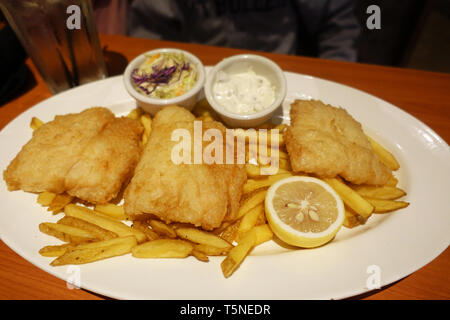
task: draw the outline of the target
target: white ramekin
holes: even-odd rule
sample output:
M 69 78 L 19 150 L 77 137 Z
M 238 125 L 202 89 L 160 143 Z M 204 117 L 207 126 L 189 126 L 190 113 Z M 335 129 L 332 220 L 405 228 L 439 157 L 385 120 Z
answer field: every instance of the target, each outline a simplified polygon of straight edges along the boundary
M 191 111 L 196 103 L 205 81 L 205 70 L 201 61 L 194 55 L 184 50 L 172 48 L 160 48 L 162 49 L 157 49 L 146 52 L 138 56 L 130 62 L 125 70 L 123 78 L 125 87 L 130 95 L 137 100 L 139 106 L 146 111 L 153 115 L 163 107 L 169 105 L 177 105 L 185 108 Z M 165 52 L 183 53 L 188 61 L 196 65 L 198 70 L 197 81 L 193 88 L 184 94 L 175 98 L 165 99 L 151 98 L 139 92 L 134 88 L 131 77 L 132 72 L 144 62 L 148 55 L 152 55 Z
M 217 64 L 214 68 L 209 71 L 206 79 L 204 91 L 207 100 L 213 109 L 219 114 L 222 119 L 228 126 L 245 128 L 254 127 L 263 123 L 270 119 L 279 106 L 280 107 L 286 95 L 286 87 L 287 87 L 285 75 L 279 66 L 271 60 L 262 56 L 251 54 L 241 54 L 226 58 Z M 230 112 L 220 105 L 215 99 L 213 93 L 213 87 L 218 71 L 222 71 L 234 73 L 247 69 L 251 67 L 255 73 L 264 76 L 275 86 L 276 92 L 276 97 L 272 105 L 265 109 L 255 113 L 244 115 Z

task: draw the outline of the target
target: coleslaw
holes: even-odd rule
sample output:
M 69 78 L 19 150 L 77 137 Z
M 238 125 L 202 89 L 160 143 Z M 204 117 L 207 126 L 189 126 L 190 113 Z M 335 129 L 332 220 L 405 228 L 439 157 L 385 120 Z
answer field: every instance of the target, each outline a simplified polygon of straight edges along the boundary
M 154 55 L 150 55 L 141 65 L 132 72 L 131 77 L 134 88 L 140 93 L 152 98 L 168 99 L 180 96 L 192 89 L 196 83 L 198 74 L 196 65 L 188 61 L 183 53 L 163 52 Z

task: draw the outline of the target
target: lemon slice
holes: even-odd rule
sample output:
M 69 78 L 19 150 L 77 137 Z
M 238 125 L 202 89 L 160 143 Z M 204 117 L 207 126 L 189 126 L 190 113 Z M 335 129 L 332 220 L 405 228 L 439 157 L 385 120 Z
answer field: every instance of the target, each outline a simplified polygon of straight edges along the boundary
M 280 180 L 272 185 L 267 192 L 265 200 L 266 216 L 270 226 L 274 233 L 282 240 L 291 245 L 309 248 L 316 247 L 325 244 L 333 238 L 340 228 L 344 220 L 345 214 L 343 202 L 336 192 L 327 184 L 321 180 L 311 177 L 295 176 Z

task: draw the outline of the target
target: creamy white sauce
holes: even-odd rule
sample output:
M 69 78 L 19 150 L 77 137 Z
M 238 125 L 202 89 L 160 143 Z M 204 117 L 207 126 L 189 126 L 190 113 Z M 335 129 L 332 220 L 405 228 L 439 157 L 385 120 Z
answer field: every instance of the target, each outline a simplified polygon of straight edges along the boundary
M 228 73 L 221 71 L 217 72 L 216 80 L 213 86 L 213 94 L 216 102 L 230 112 L 240 114 L 250 114 L 258 112 L 267 108 L 275 101 L 276 95 L 276 89 L 266 77 L 256 74 L 250 67 L 242 72 L 236 73 Z

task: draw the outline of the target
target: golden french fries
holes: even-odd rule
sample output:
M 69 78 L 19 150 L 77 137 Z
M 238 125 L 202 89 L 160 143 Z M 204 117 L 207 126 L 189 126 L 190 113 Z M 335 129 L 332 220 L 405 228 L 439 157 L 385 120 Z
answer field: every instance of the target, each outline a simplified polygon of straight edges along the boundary
M 373 150 L 380 160 L 380 161 L 386 165 L 389 169 L 394 171 L 399 169 L 400 167 L 399 163 L 391 153 L 381 145 L 370 137 L 368 135 L 367 137 L 371 145 Z
M 289 158 L 289 156 L 287 152 L 280 150 L 277 152 L 279 153 L 279 157 L 282 159 L 284 159 L 288 160 Z
M 249 210 L 264 202 L 267 191 L 266 189 L 260 189 L 252 192 L 245 200 L 241 200 L 241 205 L 239 209 L 238 216 L 235 218 L 238 219 L 245 215 Z
M 205 116 L 201 116 L 196 119 L 199 121 L 205 121 L 203 122 L 211 121 L 215 121 L 215 120 L 212 116 L 208 115 L 203 115 Z
M 33 117 L 30 123 L 30 126 L 32 130 L 35 130 L 44 124 L 44 122 L 36 117 Z
M 47 222 L 39 224 L 39 230 L 44 233 L 48 235 L 53 236 L 65 242 L 79 243 L 97 240 L 97 238 L 91 233 L 87 231 L 82 229 L 60 224 L 54 223 Z
M 227 256 L 221 264 L 223 275 L 227 278 L 231 275 L 242 262 L 254 246 L 255 246 L 257 239 L 256 233 L 251 231 L 246 233 L 244 237 L 239 241 L 238 245 L 232 248 L 229 252 Z
M 72 196 L 65 194 L 59 194 L 54 197 L 47 210 L 53 212 L 53 214 L 56 214 L 62 211 L 66 205 L 70 204 L 72 202 L 73 198 Z
M 284 151 L 277 148 L 275 149 L 273 149 L 269 147 L 268 149 L 267 147 L 267 152 L 266 154 L 269 158 L 274 152 L 278 153 L 278 157 L 281 159 L 289 159 L 288 153 Z
M 59 224 L 70 226 L 84 230 L 93 235 L 96 239 L 101 240 L 107 240 L 112 239 L 118 237 L 117 234 L 86 221 L 74 217 L 66 216 L 56 222 Z
M 280 135 L 279 133 L 278 138 L 279 136 L 278 140 L 279 138 L 278 143 L 278 147 L 283 147 L 285 144 L 283 133 L 282 135 L 280 131 Z M 272 146 L 275 145 L 271 142 L 273 141 L 270 141 L 270 145 Z
M 228 248 L 232 246 L 232 245 L 223 239 L 218 236 L 211 233 L 194 228 L 180 228 L 176 230 L 176 234 L 181 238 L 195 243 L 208 245 L 220 248 Z
M 267 134 L 262 134 L 256 130 L 252 131 L 240 129 L 235 129 L 233 132 L 235 137 L 242 139 L 245 139 L 246 142 L 252 143 L 256 143 L 268 146 L 275 146 L 282 147 L 285 143 L 283 135 L 278 130 L 278 135 L 272 136 L 272 130 L 267 130 Z M 278 138 L 278 141 L 273 139 Z
M 191 255 L 195 257 L 198 260 L 204 262 L 209 262 L 209 260 L 208 256 L 204 253 L 200 251 L 196 250 L 195 251 L 195 246 L 191 253 Z
M 269 147 L 261 150 L 257 144 L 251 144 L 253 143 L 247 145 L 246 152 L 246 163 L 261 167 L 259 169 L 267 169 L 259 174 L 260 175 L 272 175 L 276 173 L 267 173 L 268 169 L 272 167 L 278 169 L 283 169 L 287 171 L 285 168 L 290 168 L 289 158 L 288 154 L 284 151 L 277 148 L 273 148 Z M 278 160 L 278 166 L 274 166 L 277 164 L 273 162 Z M 265 152 L 261 152 L 262 150 L 266 150 Z M 275 151 L 278 154 L 274 154 Z
M 345 216 L 343 224 L 346 228 L 353 228 L 360 225 L 361 223 L 361 219 L 359 219 L 359 216 L 355 213 L 354 213 L 352 209 L 346 207 L 345 210 Z
M 239 235 L 241 235 L 247 232 L 253 228 L 256 224 L 258 220 L 258 217 L 262 214 L 264 214 L 264 204 L 260 203 L 262 204 L 258 205 L 247 212 L 242 218 L 239 225 L 238 230 Z
M 225 240 L 229 243 L 233 243 L 236 239 L 238 234 L 238 230 L 240 222 L 240 220 L 237 221 L 227 227 L 220 235 L 221 238 Z
M 123 206 L 116 205 L 116 204 L 109 203 L 107 204 L 99 204 L 95 206 L 94 210 L 98 212 L 102 213 L 116 219 L 121 220 L 125 220 L 129 218 L 125 215 L 125 214 Z
M 70 264 L 82 264 L 122 255 L 126 254 L 131 252 L 132 248 L 136 246 L 137 242 L 135 236 L 129 236 L 108 240 L 100 241 L 88 244 L 67 248 L 63 254 L 51 262 L 51 266 L 58 266 Z
M 389 200 L 393 200 L 399 198 L 407 194 L 403 190 L 395 187 L 384 186 L 380 187 L 374 186 L 355 186 L 351 188 L 365 198 L 371 198 Z
M 402 201 L 385 200 L 379 199 L 372 199 L 366 198 L 366 199 L 374 208 L 374 212 L 377 213 L 385 213 L 393 211 L 407 207 L 409 204 L 408 202 Z
M 392 187 L 396 187 L 398 183 L 398 179 L 392 175 L 391 175 L 390 179 L 388 181 L 385 185 L 386 186 Z
M 281 158 L 280 157 L 278 165 L 279 169 L 281 169 L 287 171 L 292 171 L 291 165 L 289 159 L 285 159 Z
M 261 178 L 265 178 L 269 175 L 264 175 L 261 173 L 261 169 L 265 168 L 256 165 L 250 164 L 246 164 L 246 169 L 247 175 L 249 178 L 256 179 Z M 283 174 L 290 174 L 290 172 L 284 169 L 278 168 L 276 174 L 276 175 Z
M 271 230 L 267 224 L 255 227 L 249 231 L 239 240 L 238 245 L 232 248 L 225 259 L 221 264 L 223 274 L 226 278 L 230 276 L 242 262 L 252 249 L 254 247 L 273 238 L 273 234 Z
M 140 108 L 136 108 L 132 110 L 127 116 L 127 117 L 132 119 L 137 120 L 139 119 L 143 112 L 144 111 Z
M 255 225 L 257 226 L 262 225 L 267 223 L 267 220 L 265 215 L 265 211 L 263 211 L 258 217 Z
M 51 192 L 43 192 L 38 195 L 37 202 L 43 206 L 50 206 L 51 202 L 52 203 L 56 196 L 56 194 Z
M 247 163 L 246 166 L 247 177 L 253 178 L 257 178 L 257 177 L 261 176 L 260 171 L 260 167 L 256 165 L 250 164 Z
M 169 224 L 171 228 L 175 229 L 184 228 L 189 228 L 194 227 L 194 225 L 189 223 L 175 222 Z
M 198 244 L 194 245 L 194 250 L 197 251 L 201 252 L 209 256 L 217 256 L 226 255 L 232 247 L 224 248 L 220 248 L 205 244 Z
M 142 232 L 146 235 L 148 240 L 155 240 L 160 238 L 160 237 L 156 232 L 151 229 L 149 224 L 147 222 L 143 221 L 134 221 L 132 225 L 132 228 L 134 228 Z
M 222 234 L 223 231 L 230 226 L 233 222 L 231 221 L 223 221 L 221 225 L 217 228 L 211 231 L 213 234 L 218 235 Z
M 158 234 L 164 237 L 174 238 L 178 237 L 174 229 L 170 226 L 161 221 L 153 219 L 148 221 L 149 225 L 151 226 L 153 231 L 154 231 Z
M 139 245 L 132 248 L 132 256 L 139 258 L 184 258 L 188 256 L 193 252 L 194 246 L 190 243 L 186 241 L 182 240 L 174 239 L 156 239 L 158 240 L 149 241 Z
M 277 129 L 281 132 L 279 133 L 284 133 L 284 132 L 287 128 L 288 127 L 287 124 L 280 124 L 276 126 L 275 125 L 274 129 Z
M 334 178 L 330 179 L 322 179 L 327 183 L 337 192 L 342 199 L 345 204 L 354 210 L 354 211 L 365 219 L 369 218 L 372 213 L 374 209 L 372 205 L 355 191 L 345 184 L 337 179 Z
M 74 246 L 74 244 L 64 244 L 62 245 L 58 245 L 46 246 L 40 249 L 39 252 L 42 256 L 49 257 L 56 257 L 60 256 L 65 253 L 67 249 Z
M 293 176 L 292 175 L 291 173 L 282 173 L 284 174 L 279 174 L 268 176 L 266 178 L 255 180 L 251 179 L 247 180 L 247 181 L 243 188 L 243 192 L 245 193 L 249 193 L 255 190 L 262 188 L 269 187 L 276 182 L 282 179 L 289 177 Z
M 141 138 L 141 145 L 144 146 L 146 145 L 148 141 L 148 136 L 144 134 L 143 134 Z
M 255 246 L 256 246 L 272 239 L 273 239 L 273 233 L 269 226 L 270 225 L 265 224 L 264 225 L 260 225 L 255 227 L 250 231 L 248 232 L 254 232 L 256 237 L 256 239 Z
M 207 107 L 201 107 L 197 109 L 196 110 L 196 116 L 199 117 L 209 117 L 214 118 L 214 113 L 212 109 L 213 108 Z
M 140 121 L 144 128 L 144 131 L 142 137 L 142 143 L 144 146 L 147 142 L 150 135 L 151 130 L 152 120 L 149 114 L 145 113 L 140 116 Z
M 150 134 L 151 130 L 152 120 L 149 114 L 145 113 L 146 114 L 142 114 L 140 118 L 140 121 L 144 128 L 144 132 L 147 136 Z
M 147 236 L 142 232 L 138 230 L 132 228 L 117 220 L 97 212 L 84 207 L 75 205 L 74 204 L 70 204 L 65 207 L 65 215 L 81 219 L 96 225 L 102 228 L 110 231 L 116 234 L 120 237 L 124 237 L 134 235 L 139 243 L 143 242 L 147 240 Z
M 217 119 L 217 118 L 214 112 L 211 111 L 213 110 L 199 109 L 197 111 L 197 120 L 204 121 L 213 121 Z

